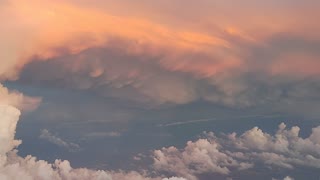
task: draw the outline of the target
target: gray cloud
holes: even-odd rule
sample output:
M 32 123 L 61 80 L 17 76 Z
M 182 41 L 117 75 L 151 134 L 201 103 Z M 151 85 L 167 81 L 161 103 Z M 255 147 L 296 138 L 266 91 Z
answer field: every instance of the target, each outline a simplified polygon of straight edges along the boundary
M 267 105 L 271 108 L 276 107 L 285 112 L 318 115 L 312 108 L 302 108 L 306 106 L 320 107 L 320 101 L 317 93 L 319 89 L 320 80 L 313 70 L 296 71 L 298 61 L 285 57 L 298 52 L 303 55 L 318 57 L 320 45 L 318 40 L 306 40 L 297 36 L 281 34 L 275 35 L 259 44 L 251 43 L 240 37 L 236 40 L 232 39 L 235 35 L 225 34 L 225 38 L 234 43 L 235 49 L 221 50 L 222 56 L 195 52 L 183 52 L 177 55 L 170 51 L 161 49 L 155 53 L 144 52 L 130 53 L 125 49 L 134 47 L 147 49 L 152 48 L 152 44 L 141 47 L 133 42 L 114 38 L 112 42 L 113 46 L 109 44 L 96 48 L 90 48 L 75 54 L 70 54 L 66 51 L 59 56 L 43 61 L 34 61 L 26 65 L 22 70 L 19 82 L 44 86 L 50 86 L 76 89 L 93 92 L 101 96 L 117 98 L 142 104 L 146 107 L 167 104 L 184 104 L 196 101 L 203 100 L 230 107 L 243 108 L 255 106 Z M 207 75 L 201 74 L 207 70 L 212 73 L 215 67 L 219 68 L 221 62 L 229 62 L 224 55 L 229 53 L 233 57 L 241 59 L 244 64 L 233 68 L 222 68 L 222 72 Z M 313 59 L 305 65 L 305 69 L 312 67 Z M 236 51 L 247 52 L 246 56 L 237 54 Z M 277 63 L 281 63 L 279 72 L 273 69 L 278 66 Z M 282 67 L 286 64 L 293 64 L 293 67 Z M 302 107 L 296 103 L 306 104 L 300 109 L 294 106 Z M 300 61 L 305 58 L 301 56 Z

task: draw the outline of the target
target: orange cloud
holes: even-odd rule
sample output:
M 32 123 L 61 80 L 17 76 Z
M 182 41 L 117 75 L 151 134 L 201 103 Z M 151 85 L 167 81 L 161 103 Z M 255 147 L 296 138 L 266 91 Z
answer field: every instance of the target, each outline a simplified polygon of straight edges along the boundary
M 86 48 L 100 45 L 108 42 L 108 38 L 119 37 L 135 41 L 142 44 L 146 43 L 161 47 L 178 49 L 189 49 L 202 51 L 207 47 L 211 45 L 227 47 L 229 43 L 224 40 L 201 33 L 184 31 L 179 30 L 153 23 L 145 19 L 141 19 L 125 17 L 118 17 L 110 15 L 104 12 L 91 9 L 85 9 L 63 1 L 40 1 L 36 0 L 28 1 L 23 0 L 21 1 L 13 1 L 11 8 L 13 14 L 16 16 L 19 23 L 28 25 L 33 31 L 31 34 L 34 38 L 31 44 L 33 44 L 32 48 L 29 47 L 27 54 L 36 54 L 45 58 L 55 55 L 49 50 L 55 47 L 67 46 L 70 51 L 76 53 Z
M 293 77 L 303 77 L 314 76 L 318 76 L 320 75 L 320 71 L 319 66 L 320 68 L 320 63 L 319 56 L 311 55 L 310 54 L 296 53 L 292 53 L 283 55 L 279 57 L 278 58 L 272 65 L 270 69 L 272 75 L 285 75 Z
M 242 5 L 235 9 L 227 3 L 217 3 L 216 11 L 200 12 L 199 8 L 195 7 L 195 11 L 190 12 L 190 16 L 194 16 L 199 22 L 186 23 L 182 20 L 183 16 L 174 20 L 168 19 L 175 15 L 180 17 L 180 12 L 175 12 L 157 21 L 157 14 L 162 12 L 149 12 L 144 15 L 115 15 L 102 8 L 91 8 L 80 6 L 74 2 L 59 0 L 55 1 L 43 0 L 11 0 L 5 6 L 1 7 L 0 16 L 3 20 L 0 47 L 6 53 L 1 53 L 0 80 L 7 79 L 16 79 L 20 70 L 32 60 L 63 59 L 62 67 L 74 74 L 82 73 L 91 78 L 100 78 L 104 80 L 101 84 L 114 83 L 118 88 L 130 83 L 134 88 L 149 87 L 149 91 L 141 90 L 144 94 L 154 97 L 159 95 L 161 90 L 165 100 L 171 100 L 179 94 L 181 89 L 188 89 L 177 102 L 188 102 L 198 97 L 198 89 L 192 87 L 194 83 L 178 84 L 180 79 L 167 76 L 160 81 L 170 82 L 168 86 L 177 88 L 176 95 L 171 95 L 173 90 L 165 93 L 162 86 L 155 87 L 154 81 L 147 78 L 155 75 L 154 68 L 159 71 L 157 76 L 161 76 L 163 72 L 176 72 L 189 75 L 197 79 L 217 79 L 221 85 L 226 73 L 229 79 L 240 77 L 243 73 L 260 71 L 269 75 L 290 75 L 294 73 L 300 75 L 318 75 L 320 71 L 316 67 L 320 66 L 317 60 L 318 55 L 313 52 L 302 52 L 303 56 L 296 56 L 294 50 L 281 50 L 285 46 L 289 46 L 287 41 L 276 50 L 272 49 L 273 45 L 272 39 L 279 34 L 306 39 L 316 39 L 320 37 L 319 26 L 311 17 L 316 14 L 302 12 L 310 10 L 310 6 L 304 6 L 302 10 L 281 7 L 272 9 L 273 5 L 268 6 L 262 11 L 263 3 L 254 2 L 251 6 Z M 127 61 L 122 63 L 123 57 L 108 63 L 104 59 L 106 55 L 100 52 L 99 63 L 94 64 L 94 59 L 82 54 L 83 51 L 91 48 L 110 48 L 115 49 L 125 55 L 136 58 L 133 62 Z M 85 88 L 91 87 L 93 82 L 84 81 L 80 87 Z M 70 64 L 66 55 L 76 55 Z M 208 2 L 207 9 L 214 9 L 213 5 Z M 154 67 L 150 67 L 149 61 L 152 61 Z M 268 51 L 276 51 L 275 55 Z M 116 69 L 120 72 L 115 72 L 111 67 Z M 120 78 L 121 83 L 115 83 Z M 135 63 L 140 65 L 132 67 Z M 261 51 L 257 54 L 257 48 Z M 228 91 L 221 87 L 222 91 Z
M 200 30 L 196 31 L 181 27 L 180 28 L 168 25 L 162 25 L 153 21 L 154 14 L 150 14 L 151 18 L 141 17 L 116 16 L 109 14 L 101 9 L 87 8 L 65 1 L 11 0 L 9 4 L 2 8 L 0 15 L 4 21 L 2 25 L 7 26 L 2 34 L 4 40 L 3 44 L 11 44 L 5 49 L 6 55 L 1 59 L 6 59 L 8 65 L 12 70 L 1 76 L 13 76 L 15 70 L 14 65 L 22 66 L 29 61 L 31 56 L 36 56 L 40 59 L 47 59 L 60 55 L 62 50 L 75 54 L 87 48 L 103 46 L 118 46 L 112 42 L 112 38 L 120 38 L 134 43 L 125 47 L 118 47 L 127 53 L 157 55 L 166 50 L 169 55 L 161 63 L 170 70 L 179 70 L 183 72 L 190 72 L 205 76 L 210 76 L 230 68 L 239 67 L 243 64 L 243 55 L 247 53 L 245 49 L 224 36 L 226 35 L 236 37 L 242 41 L 250 43 L 263 44 L 265 38 L 270 37 L 276 33 L 282 32 L 299 33 L 302 29 L 302 24 L 306 24 L 304 31 L 309 31 L 311 27 L 318 28 L 306 20 L 307 15 L 297 18 L 300 26 L 291 21 L 294 11 L 281 8 L 275 10 L 275 14 L 269 14 L 265 16 L 250 6 L 230 12 L 229 6 L 223 3 L 218 4 L 230 18 L 218 16 L 214 18 L 218 26 L 227 34 L 221 34 L 220 30 L 216 28 L 208 34 Z M 210 57 L 204 60 L 196 58 L 181 57 L 187 52 L 202 54 Z M 238 22 L 234 20 L 235 13 L 241 14 L 240 10 L 246 12 L 236 18 Z M 247 23 L 245 18 L 251 16 Z M 220 14 L 219 11 L 211 15 Z M 262 5 L 257 4 L 258 8 Z

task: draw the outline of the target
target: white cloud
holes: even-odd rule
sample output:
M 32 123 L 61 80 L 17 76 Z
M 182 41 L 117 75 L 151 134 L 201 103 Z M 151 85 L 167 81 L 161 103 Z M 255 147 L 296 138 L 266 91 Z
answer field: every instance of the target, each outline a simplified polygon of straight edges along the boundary
M 1 159 L 4 158 L 5 154 L 6 153 L 19 145 L 22 142 L 19 140 L 15 140 L 14 137 L 16 129 L 16 126 L 19 119 L 20 113 L 20 111 L 10 106 L 0 105 L 0 112 L 1 116 L 0 127 L 0 145 L 1 143 L 0 149 L 0 153 Z
M 279 127 L 278 131 L 273 135 L 264 132 L 257 127 L 247 131 L 238 137 L 236 133 L 221 137 L 217 137 L 212 133 L 207 133 L 207 137 L 193 142 L 189 141 L 184 149 L 180 150 L 175 147 L 164 148 L 154 151 L 154 167 L 158 170 L 176 174 L 183 177 L 194 180 L 198 179 L 197 175 L 209 173 L 227 175 L 236 172 L 252 168 L 257 164 L 272 168 L 274 167 L 288 169 L 293 169 L 300 166 L 320 169 L 320 149 L 319 136 L 320 126 L 313 129 L 311 134 L 308 138 L 303 138 L 299 136 L 300 127 L 295 126 L 288 130 L 283 122 Z
M 41 101 L 41 98 L 31 97 L 23 95 L 23 94 L 16 91 L 9 91 L 9 89 L 5 87 L 0 83 L 0 105 L 10 105 L 26 111 L 30 111 L 36 108 L 38 108 L 37 107 Z
M 197 179 L 195 174 L 209 173 L 230 174 L 230 168 L 245 169 L 251 168 L 253 165 L 249 163 L 245 163 L 239 162 L 237 160 L 225 153 L 220 150 L 220 146 L 217 142 L 206 139 L 199 139 L 198 141 L 194 142 L 189 141 L 186 147 L 181 151 L 174 147 L 164 148 L 161 150 L 156 150 L 154 153 L 154 165 L 156 169 L 173 173 L 191 180 Z
M 287 176 L 282 180 L 294 180 L 294 179 L 288 176 Z

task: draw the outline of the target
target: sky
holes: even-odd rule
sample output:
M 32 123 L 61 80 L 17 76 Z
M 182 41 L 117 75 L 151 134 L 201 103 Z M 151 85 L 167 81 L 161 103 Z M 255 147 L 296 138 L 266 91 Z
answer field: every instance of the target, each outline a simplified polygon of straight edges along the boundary
M 318 21 L 320 0 L 271 0 L 267 1 L 251 0 L 236 1 L 226 0 L 135 0 L 0 0 L 0 179 L 9 180 L 74 180 L 78 179 L 119 180 L 244 180 L 252 179 L 281 180 L 303 179 L 318 180 L 320 175 L 320 25 Z

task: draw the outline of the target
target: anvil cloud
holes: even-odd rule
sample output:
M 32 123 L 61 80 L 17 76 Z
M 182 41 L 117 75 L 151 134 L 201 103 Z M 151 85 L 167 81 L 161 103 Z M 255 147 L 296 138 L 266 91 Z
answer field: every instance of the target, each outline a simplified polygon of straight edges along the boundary
M 159 4 L 159 9 L 152 12 L 146 10 L 146 14 L 139 14 L 138 11 L 150 8 L 148 2 L 103 2 L 97 1 L 101 6 L 88 5 L 86 1 L 77 2 L 73 1 L 7 1 L 2 3 L 0 16 L 4 17 L 2 34 L 2 62 L 1 79 L 22 79 L 22 81 L 52 86 L 60 86 L 78 89 L 88 89 L 105 96 L 119 97 L 140 102 L 147 102 L 153 104 L 161 104 L 166 103 L 183 104 L 199 100 L 204 100 L 230 106 L 250 106 L 282 99 L 295 101 L 297 97 L 291 95 L 296 93 L 296 88 L 283 89 L 289 84 L 295 84 L 311 91 L 316 91 L 318 86 L 301 84 L 302 80 L 318 81 L 320 40 L 319 27 L 315 20 L 318 13 L 315 9 L 319 2 L 309 1 L 302 3 L 294 0 L 288 7 L 285 3 L 265 2 L 237 2 L 236 10 L 232 10 L 230 2 L 208 1 L 201 2 L 194 10 L 187 6 L 181 9 L 191 13 L 168 10 L 165 2 Z M 124 3 L 132 4 L 132 16 L 127 15 L 121 4 Z M 265 93 L 256 88 L 257 84 L 268 87 Z M 178 1 L 172 3 L 173 8 L 179 5 Z M 181 20 L 189 17 L 191 22 Z M 188 1 L 186 3 L 191 5 L 196 2 Z M 118 11 L 111 11 L 111 5 Z M 226 17 L 221 15 L 221 11 L 226 13 Z M 216 10 L 209 11 L 208 6 Z M 204 7 L 204 12 L 199 11 Z

